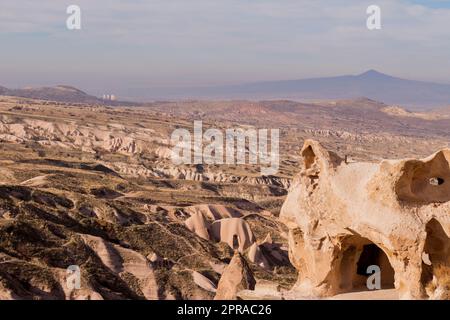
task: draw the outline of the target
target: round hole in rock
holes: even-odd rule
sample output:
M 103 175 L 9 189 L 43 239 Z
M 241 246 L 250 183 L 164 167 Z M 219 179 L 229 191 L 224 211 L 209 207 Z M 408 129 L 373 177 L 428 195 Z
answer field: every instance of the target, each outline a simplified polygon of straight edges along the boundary
M 426 162 L 416 161 L 407 161 L 402 168 L 402 176 L 396 181 L 395 192 L 400 201 L 428 204 L 429 203 L 441 203 L 450 201 L 450 185 L 448 182 L 450 179 L 450 152 L 446 151 L 442 151 L 435 155 L 433 159 Z
M 445 180 L 443 178 L 437 177 L 432 177 L 434 178 L 430 178 L 429 183 L 434 186 L 439 186 L 443 184 L 444 184 Z

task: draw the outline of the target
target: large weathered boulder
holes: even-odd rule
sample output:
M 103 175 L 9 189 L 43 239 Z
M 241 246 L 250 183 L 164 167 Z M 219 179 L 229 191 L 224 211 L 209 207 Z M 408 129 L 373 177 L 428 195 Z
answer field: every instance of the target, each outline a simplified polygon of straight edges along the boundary
M 198 212 L 194 212 L 185 222 L 186 227 L 191 231 L 195 233 L 200 237 L 206 240 L 210 240 L 210 235 L 209 237 L 208 229 L 210 225 L 209 223 L 202 213 Z
M 450 149 L 445 149 L 425 159 L 387 160 L 380 163 L 348 163 L 335 154 L 326 150 L 317 142 L 307 139 L 301 152 L 303 163 L 300 173 L 294 181 L 280 214 L 281 219 L 289 228 L 289 258 L 300 273 L 295 289 L 299 295 L 326 296 L 357 290 L 367 290 L 366 282 L 371 265 L 380 266 L 382 288 L 395 288 L 401 299 L 441 298 L 448 296 L 450 271 Z
M 230 262 L 230 263 L 225 269 L 218 283 L 216 295 L 214 299 L 217 300 L 237 300 L 237 293 L 242 290 L 247 290 L 245 289 L 253 290 L 255 287 L 256 281 L 250 268 L 242 255 L 236 250 L 233 257 Z

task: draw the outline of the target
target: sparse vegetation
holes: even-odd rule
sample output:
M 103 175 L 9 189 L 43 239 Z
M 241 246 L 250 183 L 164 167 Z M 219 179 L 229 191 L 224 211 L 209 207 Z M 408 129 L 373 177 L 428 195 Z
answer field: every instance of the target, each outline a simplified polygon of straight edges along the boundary
M 402 119 L 405 124 L 411 120 L 420 135 L 406 125 L 400 125 L 375 102 L 357 101 L 350 107 L 341 102 L 334 107 L 283 101 L 261 102 L 159 102 L 137 108 L 107 107 L 85 103 L 79 104 L 1 97 L 0 102 L 0 120 L 5 128 L 0 143 L 0 299 L 18 297 L 29 299 L 99 298 L 110 299 L 145 299 L 150 298 L 211 299 L 215 294 L 202 288 L 193 280 L 192 272 L 197 271 L 216 285 L 220 278 L 219 269 L 229 263 L 234 251 L 227 243 L 204 239 L 186 227 L 185 221 L 202 206 L 216 205 L 243 216 L 259 245 L 269 233 L 281 256 L 287 256 L 287 230 L 278 220 L 278 215 L 290 184 L 300 165 L 298 151 L 304 138 L 314 136 L 333 150 L 348 153 L 350 157 L 369 161 L 383 157 L 427 155 L 450 137 L 441 135 L 450 124 L 445 116 L 432 126 L 423 117 Z M 263 128 L 280 127 L 282 135 L 280 173 L 273 177 L 260 177 L 257 167 L 236 165 L 174 166 L 170 160 L 168 140 L 174 128 L 188 128 L 200 114 L 206 126 L 231 127 L 242 125 Z M 282 288 L 289 289 L 296 280 L 296 271 L 287 260 L 267 270 L 249 261 L 254 277 L 279 283 Z M 81 269 L 82 290 L 66 295 L 62 289 L 68 265 L 78 265 Z M 436 267 L 439 284 L 449 286 L 448 269 Z M 366 122 L 364 117 L 367 111 L 375 121 Z M 382 126 L 385 133 L 378 134 Z M 207 223 L 215 222 L 211 216 Z

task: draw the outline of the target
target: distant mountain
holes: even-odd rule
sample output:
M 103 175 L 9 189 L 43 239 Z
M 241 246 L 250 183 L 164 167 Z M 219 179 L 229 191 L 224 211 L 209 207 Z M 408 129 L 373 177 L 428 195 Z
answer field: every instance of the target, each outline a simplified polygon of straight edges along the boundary
M 225 86 L 167 88 L 153 88 L 125 89 L 120 95 L 134 98 L 139 101 L 160 100 L 199 99 L 232 100 L 299 100 L 303 101 L 312 100 L 341 100 L 363 98 L 379 101 L 391 105 L 400 105 L 411 110 L 425 110 L 450 106 L 450 84 L 440 84 L 436 83 L 403 79 L 384 74 L 373 69 L 358 75 L 348 75 L 332 77 L 260 82 Z M 0 95 L 6 95 L 29 98 L 75 103 L 119 105 L 136 105 L 137 103 L 118 101 L 105 101 L 73 87 L 65 86 L 15 89 L 8 89 L 0 86 Z
M 238 99 L 291 99 L 295 100 L 318 99 L 349 99 L 364 97 L 386 103 L 403 105 L 411 109 L 427 109 L 441 106 L 450 105 L 450 85 L 402 79 L 387 75 L 373 69 L 358 75 L 349 75 L 333 77 L 278 81 L 260 82 L 238 85 L 214 87 L 166 89 L 147 91 L 154 98 L 162 99 L 193 98 Z

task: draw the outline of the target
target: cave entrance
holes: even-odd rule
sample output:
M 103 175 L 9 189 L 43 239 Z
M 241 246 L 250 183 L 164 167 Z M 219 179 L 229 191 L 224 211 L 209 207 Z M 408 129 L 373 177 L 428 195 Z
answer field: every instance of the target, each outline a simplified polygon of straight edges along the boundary
M 439 285 L 445 286 L 450 284 L 449 276 L 450 272 L 450 239 L 447 235 L 442 226 L 437 220 L 433 218 L 426 224 L 426 231 L 427 235 L 422 256 L 422 269 L 421 280 L 422 284 L 425 288 L 428 295 Z
M 238 235 L 234 234 L 236 235 L 233 235 L 232 244 L 232 246 L 234 250 L 238 250 L 240 245 L 240 243 Z
M 345 243 L 345 248 L 342 252 L 340 261 L 338 277 L 339 289 L 340 292 L 361 291 L 371 290 L 367 287 L 367 278 L 375 272 L 368 267 L 372 266 L 378 266 L 380 271 L 380 279 L 381 289 L 390 289 L 394 288 L 395 273 L 385 252 L 379 247 L 368 239 L 358 236 L 351 236 Z

